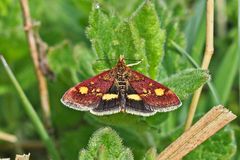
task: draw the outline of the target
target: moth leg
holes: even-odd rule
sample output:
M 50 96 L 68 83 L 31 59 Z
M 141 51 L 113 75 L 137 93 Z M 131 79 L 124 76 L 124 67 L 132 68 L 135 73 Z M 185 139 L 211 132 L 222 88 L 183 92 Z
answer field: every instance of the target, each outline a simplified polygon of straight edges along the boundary
M 128 67 L 135 66 L 139 64 L 144 60 L 142 58 L 141 60 L 135 63 L 129 64 L 127 64 Z

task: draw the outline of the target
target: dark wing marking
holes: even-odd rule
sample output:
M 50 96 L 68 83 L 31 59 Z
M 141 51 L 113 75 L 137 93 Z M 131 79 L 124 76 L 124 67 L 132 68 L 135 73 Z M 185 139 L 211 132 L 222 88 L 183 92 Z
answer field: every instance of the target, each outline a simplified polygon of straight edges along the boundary
M 148 116 L 152 115 L 156 113 L 157 112 L 153 110 L 150 106 L 146 105 L 143 101 L 139 96 L 135 90 L 130 86 L 128 88 L 126 100 L 126 112 L 132 114 L 137 115 Z M 128 97 L 132 96 L 134 97 L 130 98 Z M 135 99 L 132 98 L 134 98 L 135 96 Z
M 69 89 L 63 96 L 61 100 L 62 103 L 71 108 L 84 111 L 85 110 L 91 110 L 92 108 L 96 108 L 99 104 L 103 95 L 108 91 L 113 84 L 114 80 L 114 78 L 112 75 L 112 70 L 108 70 L 96 76 L 84 81 Z
M 120 104 L 119 104 L 120 102 L 119 97 L 115 97 L 116 98 L 111 98 L 107 100 L 102 98 L 102 100 L 100 100 L 100 102 L 97 107 L 93 109 L 90 111 L 92 114 L 99 115 L 107 115 L 120 112 Z M 118 91 L 116 85 L 113 84 L 109 91 L 107 91 L 105 95 L 116 95 L 118 96 Z
M 154 110 L 160 112 L 165 112 L 173 110 L 181 106 L 181 102 L 180 100 L 175 93 L 168 88 L 161 84 L 145 76 L 144 75 L 132 70 L 129 70 L 129 82 L 130 86 L 134 89 L 141 98 L 146 106 L 148 106 Z

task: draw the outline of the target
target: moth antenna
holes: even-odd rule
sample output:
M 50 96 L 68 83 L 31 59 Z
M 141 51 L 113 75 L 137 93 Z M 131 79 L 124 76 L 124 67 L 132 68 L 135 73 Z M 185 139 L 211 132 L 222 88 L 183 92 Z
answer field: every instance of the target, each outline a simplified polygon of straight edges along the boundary
M 141 60 L 135 63 L 129 64 L 127 65 L 128 67 L 135 66 L 139 64 L 144 60 L 142 58 Z
M 105 59 L 103 58 L 101 59 L 96 59 L 96 61 L 100 61 L 113 60 L 118 60 L 113 58 L 112 59 L 106 58 Z

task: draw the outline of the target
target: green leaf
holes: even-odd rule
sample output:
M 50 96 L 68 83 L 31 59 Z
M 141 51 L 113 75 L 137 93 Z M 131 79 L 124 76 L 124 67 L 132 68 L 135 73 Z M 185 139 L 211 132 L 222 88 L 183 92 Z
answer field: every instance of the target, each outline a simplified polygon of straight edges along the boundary
M 82 44 L 78 44 L 73 47 L 73 56 L 74 60 L 77 65 L 77 70 L 80 74 L 81 75 L 86 75 L 86 78 L 88 78 L 95 75 L 95 73 L 92 68 L 92 64 L 94 63 L 96 58 L 94 54 L 84 45 Z
M 237 39 L 230 47 L 228 51 L 229 52 L 226 52 L 222 62 L 220 63 L 214 79 L 214 83 L 218 92 L 222 103 L 225 104 L 226 104 L 227 101 L 231 92 L 231 89 L 233 85 L 234 79 L 236 77 L 237 71 L 239 68 L 239 59 L 238 44 Z
M 125 21 L 119 25 L 116 29 L 116 38 L 114 41 L 113 46 L 114 44 L 115 53 L 120 53 L 124 55 L 125 55 L 127 61 L 128 59 L 135 60 L 142 60 L 141 64 L 134 67 L 133 68 L 144 74 L 148 75 L 148 69 L 149 63 L 148 65 L 147 59 L 145 53 L 145 44 L 142 38 L 141 38 L 137 29 L 134 25 L 132 21 L 128 20 L 130 21 Z M 114 57 L 117 58 L 119 57 Z
M 187 42 L 187 49 L 186 49 L 188 53 L 192 53 L 192 55 L 197 62 L 199 63 L 201 59 L 200 60 L 203 47 L 205 34 L 203 34 L 205 30 L 205 19 L 206 5 L 206 1 L 198 0 L 194 7 L 194 13 L 193 15 L 188 22 L 185 30 Z
M 236 125 L 230 125 L 233 127 L 235 135 L 236 143 L 238 151 L 240 147 L 240 126 L 235 124 Z M 239 152 L 236 152 L 235 157 L 235 159 L 239 160 L 240 158 L 240 154 L 237 153 Z
M 200 69 L 188 69 L 186 70 L 181 72 L 177 74 L 173 75 L 167 79 L 162 82 L 162 83 L 170 88 L 178 95 L 180 99 L 185 99 L 190 95 L 197 89 L 209 80 L 210 76 L 207 71 Z
M 164 67 L 168 75 L 170 75 L 186 68 L 187 68 L 187 64 L 188 64 L 185 57 L 184 56 L 179 54 L 174 47 L 171 42 L 173 40 L 178 43 L 178 44 L 184 48 L 186 43 L 185 36 L 183 32 L 181 30 L 181 26 L 178 24 L 181 24 L 180 19 L 178 16 L 174 16 L 179 13 L 172 13 L 177 11 L 178 9 L 178 5 L 173 3 L 178 3 L 176 2 L 171 2 L 170 4 L 166 4 L 169 2 L 162 3 L 158 1 L 155 1 L 157 12 L 161 21 L 161 27 L 165 29 L 166 31 L 166 36 L 165 53 L 163 62 L 163 68 L 159 69 L 160 74 L 161 74 L 158 79 L 166 78 L 162 75 L 163 70 Z M 170 10 L 169 8 L 172 4 L 176 6 L 174 8 Z
M 157 127 L 161 127 L 160 126 L 164 121 L 165 123 L 165 119 L 166 121 L 168 117 L 168 114 L 164 113 L 161 113 L 159 112 L 157 113 L 153 116 L 146 117 L 145 120 L 149 126 L 155 127 L 159 128 Z
M 59 75 L 64 74 L 63 78 L 66 78 L 66 74 L 70 74 L 70 78 L 71 77 L 73 82 L 75 83 L 79 83 L 81 81 L 79 80 L 84 80 L 94 75 L 96 75 L 95 74 L 92 68 L 92 65 L 95 61 L 95 55 L 83 44 L 76 44 L 75 46 L 69 45 L 71 44 L 67 41 L 63 41 L 63 42 L 50 48 L 47 56 L 49 67 L 53 70 L 55 74 Z
M 226 127 L 220 131 L 210 138 L 205 142 L 199 146 L 184 158 L 184 160 L 228 160 L 232 159 L 232 158 L 236 151 L 236 145 L 235 141 L 234 132 L 232 128 L 230 127 Z
M 8 13 L 10 9 L 9 8 L 9 7 L 12 2 L 12 0 L 3 0 L 5 1 L 1 1 L 0 4 L 0 16 L 6 16 Z
M 125 150 L 121 153 L 119 158 L 117 159 L 122 160 L 134 160 L 134 158 L 132 152 L 128 147 L 126 150 Z
M 192 48 L 191 54 L 195 61 L 199 64 L 201 64 L 201 63 L 203 56 L 205 44 L 206 32 L 206 18 L 205 14 L 204 14 L 201 20 L 200 25 L 196 34 L 197 34 L 196 36 L 195 43 Z
M 79 160 L 87 160 L 102 159 L 100 160 L 111 159 L 122 160 L 124 159 L 129 160 L 133 160 L 133 157 L 130 149 L 127 148 L 122 145 L 122 141 L 121 139 L 115 131 L 110 128 L 104 128 L 97 130 L 92 136 L 92 137 L 89 141 L 87 149 L 85 149 L 81 150 L 79 157 Z
M 89 26 L 87 30 L 87 34 L 92 44 L 92 47 L 96 55 L 101 59 L 106 59 L 102 63 L 103 66 L 98 66 L 98 65 L 93 68 L 97 69 L 98 68 L 103 68 L 104 65 L 106 69 L 107 68 L 111 68 L 113 66 L 112 61 L 109 60 L 115 57 L 110 57 L 110 55 L 119 54 L 114 52 L 112 47 L 112 43 L 114 43 L 113 38 L 115 33 L 114 30 L 116 27 L 119 21 L 118 17 L 113 14 L 109 15 L 108 14 L 103 12 L 103 8 L 97 3 L 93 3 L 92 10 L 89 17 Z
M 186 56 L 187 59 L 191 62 L 193 66 L 199 69 L 200 69 L 200 67 L 197 63 L 186 51 L 173 41 L 172 42 L 173 46 L 175 47 L 177 51 L 185 56 Z M 213 86 L 212 82 L 208 81 L 210 82 L 207 82 L 209 88 L 211 92 L 216 104 L 219 104 L 220 102 L 218 94 L 216 91 L 215 87 Z
M 75 71 L 77 66 L 76 64 L 73 57 L 72 53 L 72 49 L 68 41 L 63 41 L 63 42 L 50 48 L 48 53 L 47 56 L 48 61 L 50 68 L 55 72 L 53 73 L 59 74 L 63 72 L 65 70 L 69 70 L 74 69 Z
M 145 160 L 156 160 L 157 156 L 157 152 L 156 148 L 150 148 L 146 153 L 144 158 L 142 159 Z
M 160 28 L 160 22 L 157 15 L 154 4 L 149 0 L 146 0 L 137 10 L 133 15 L 131 18 L 139 32 L 139 34 L 144 41 L 146 54 L 149 64 L 149 68 L 148 70 L 149 74 L 152 79 L 156 79 L 158 76 L 158 68 L 163 58 L 164 54 L 165 33 L 165 31 L 164 30 Z
M 97 116 L 90 114 L 86 115 L 86 120 L 90 122 L 99 123 L 111 126 L 114 126 L 122 128 L 127 128 L 136 129 L 140 131 L 142 129 L 147 129 L 147 124 L 143 121 L 142 117 L 137 116 L 129 114 L 117 113 L 117 114 L 102 116 Z M 126 123 L 127 122 L 129 123 Z
M 165 33 L 160 27 L 160 23 L 156 12 L 153 4 L 149 1 L 145 1 L 131 17 L 127 20 L 123 21 L 119 18 L 113 13 L 104 12 L 103 8 L 97 3 L 93 3 L 92 11 L 90 15 L 89 22 L 90 25 L 87 31 L 89 39 L 91 40 L 92 46 L 97 56 L 101 59 L 105 59 L 104 63 L 98 63 L 94 64 L 94 70 L 98 72 L 104 68 L 112 68 L 115 63 L 110 59 L 118 59 L 120 55 L 125 55 L 126 59 L 138 60 L 142 60 L 142 64 L 134 67 L 134 69 L 138 70 L 144 74 L 149 75 L 155 80 L 158 75 L 158 68 L 161 62 L 163 56 L 164 50 Z M 148 21 L 148 23 L 144 22 Z

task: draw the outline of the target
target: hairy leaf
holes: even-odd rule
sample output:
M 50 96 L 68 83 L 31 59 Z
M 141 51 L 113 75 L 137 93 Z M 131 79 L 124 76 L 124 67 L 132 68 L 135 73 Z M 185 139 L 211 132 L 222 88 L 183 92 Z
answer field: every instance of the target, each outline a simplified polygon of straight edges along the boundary
M 132 152 L 132 151 L 128 148 L 121 153 L 119 158 L 117 159 L 122 160 L 134 160 L 134 158 Z
M 118 113 L 119 114 L 115 114 L 106 116 L 102 116 L 86 115 L 86 119 L 92 121 L 94 120 L 95 122 L 111 126 L 115 126 L 118 127 L 123 128 L 132 127 L 130 128 L 140 130 L 144 128 L 146 129 L 147 128 L 147 124 L 143 121 L 142 122 L 142 117 L 132 115 L 128 114 Z M 127 122 L 129 123 L 126 123 Z
M 174 47 L 171 42 L 172 40 L 176 41 L 179 45 L 185 48 L 185 44 L 186 42 L 184 34 L 180 29 L 180 18 L 176 15 L 180 14 L 175 12 L 179 9 L 179 8 L 177 3 L 171 2 L 167 2 L 163 3 L 159 1 L 155 1 L 156 6 L 158 15 L 161 21 L 161 27 L 165 29 L 166 31 L 166 36 L 165 53 L 163 61 L 163 67 L 159 70 L 160 74 L 162 74 L 163 68 L 167 74 L 170 75 L 186 68 L 188 63 L 187 63 L 186 59 L 183 55 L 179 55 L 179 54 Z M 169 10 L 169 6 L 170 6 L 173 5 L 174 7 L 173 9 Z M 161 75 L 160 75 L 158 79 L 162 79 L 163 75 Z
M 89 21 L 89 25 L 90 25 L 87 30 L 87 34 L 89 38 L 91 41 L 93 49 L 96 55 L 101 59 L 105 59 L 106 60 L 102 62 L 107 68 L 111 68 L 113 65 L 110 60 L 114 57 L 109 56 L 115 54 L 112 47 L 112 43 L 114 43 L 113 39 L 114 35 L 114 30 L 116 27 L 119 21 L 118 16 L 117 18 L 114 14 L 110 15 L 106 14 L 108 13 L 104 13 L 102 7 L 97 3 L 93 3 L 92 10 L 90 14 Z M 102 69 L 102 66 L 96 66 L 93 68 L 97 69 L 98 67 Z
M 81 75 L 86 75 L 86 78 L 88 78 L 95 75 L 94 71 L 92 69 L 92 64 L 97 60 L 95 60 L 96 58 L 94 54 L 84 45 L 80 44 L 78 44 L 73 47 L 73 56 L 74 60 L 77 65 L 77 70 L 80 74 L 81 78 L 83 76 Z
M 148 67 L 149 65 L 146 58 L 145 51 L 145 44 L 142 38 L 141 38 L 137 29 L 133 24 L 132 21 L 125 21 L 119 25 L 116 29 L 116 38 L 114 41 L 114 48 L 116 53 L 120 54 L 125 55 L 127 63 L 129 58 L 131 60 L 135 60 L 139 61 L 142 60 L 141 64 L 138 65 L 133 68 L 144 74 L 148 75 Z M 128 61 L 131 62 L 135 62 L 133 61 Z M 117 58 L 119 57 L 114 57 Z
M 157 155 L 157 151 L 156 148 L 150 148 L 146 153 L 144 158 L 142 159 L 145 160 L 156 160 Z
M 207 82 L 208 79 L 209 81 L 210 76 L 207 71 L 200 69 L 188 69 L 186 70 L 174 75 L 163 81 L 163 84 L 167 86 L 173 90 L 179 97 L 181 100 L 185 99 L 190 95 L 197 89 L 202 85 Z
M 106 159 L 111 159 L 122 160 L 123 158 L 127 160 L 133 160 L 133 157 L 130 149 L 127 148 L 122 145 L 122 141 L 121 139 L 115 131 L 110 128 L 103 128 L 98 130 L 94 133 L 89 141 L 87 149 L 85 149 L 81 150 L 79 157 L 79 160 L 83 160 Z
M 158 68 L 163 58 L 164 52 L 165 32 L 164 30 L 160 28 L 160 22 L 157 15 L 154 4 L 149 0 L 146 0 L 137 10 L 133 15 L 131 19 L 138 30 L 140 35 L 144 41 L 145 45 L 146 55 L 149 62 L 149 74 L 151 78 L 156 79 L 158 76 Z

